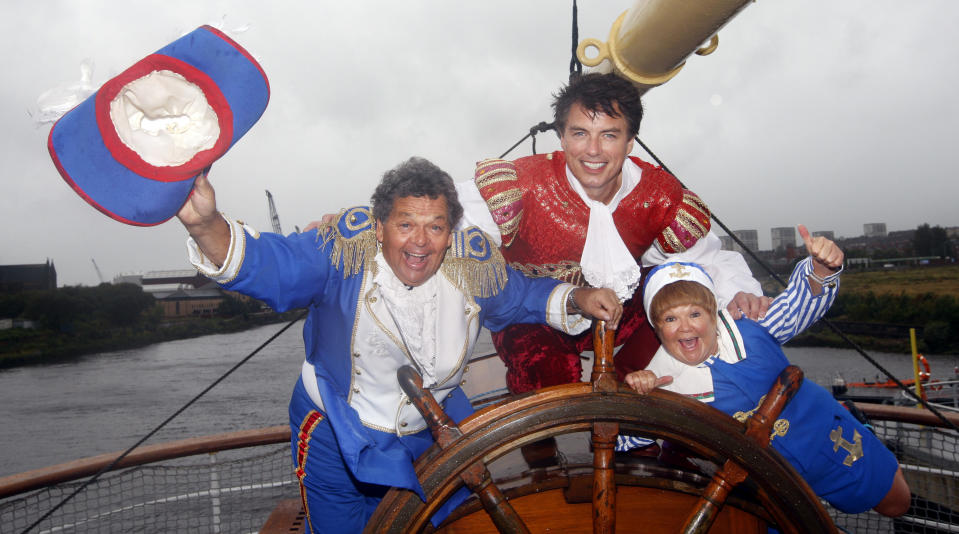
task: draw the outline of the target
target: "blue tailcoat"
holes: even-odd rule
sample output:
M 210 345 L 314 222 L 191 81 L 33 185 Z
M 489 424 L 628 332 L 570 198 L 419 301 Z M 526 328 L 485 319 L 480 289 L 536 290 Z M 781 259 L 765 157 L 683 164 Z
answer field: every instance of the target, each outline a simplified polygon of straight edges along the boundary
M 357 335 L 359 314 L 370 313 L 376 321 L 390 322 L 376 311 L 379 305 L 371 295 L 372 270 L 376 268 L 372 260 L 376 250 L 372 214 L 368 207 L 358 207 L 342 212 L 333 225 L 311 232 L 283 237 L 277 234 L 241 235 L 233 239 L 244 239 L 242 263 L 236 277 L 223 286 L 261 300 L 279 311 L 305 307 L 310 310 L 303 329 L 307 361 L 314 367 L 317 388 L 344 460 L 356 479 L 365 482 L 411 489 L 424 496 L 411 462 L 433 442 L 428 432 L 401 431 L 365 423 L 353 404 L 364 394 L 357 375 L 360 347 L 369 341 Z M 454 242 L 438 274 L 461 294 L 463 308 L 439 311 L 441 328 L 446 320 L 450 329 L 463 331 L 453 371 L 437 386 L 448 414 L 457 422 L 473 412 L 468 400 L 458 385 L 481 325 L 495 331 L 513 323 L 546 323 L 547 304 L 560 283 L 550 278 L 529 279 L 508 267 L 486 235 L 475 228 L 454 232 Z M 396 388 L 396 360 L 364 368 L 383 373 L 381 384 Z M 302 402 L 303 388 L 297 386 L 292 403 Z

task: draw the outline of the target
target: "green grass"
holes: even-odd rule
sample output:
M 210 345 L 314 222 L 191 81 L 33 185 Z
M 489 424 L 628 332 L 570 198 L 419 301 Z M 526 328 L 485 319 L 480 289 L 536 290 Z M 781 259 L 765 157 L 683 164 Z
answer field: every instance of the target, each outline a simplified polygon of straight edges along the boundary
M 926 266 L 909 269 L 887 269 L 878 271 L 858 272 L 850 272 L 843 275 L 840 289 L 842 293 L 862 293 L 870 291 L 878 295 L 883 294 L 894 294 L 919 295 L 929 293 L 940 295 L 950 295 L 959 298 L 959 265 L 944 265 L 942 266 Z

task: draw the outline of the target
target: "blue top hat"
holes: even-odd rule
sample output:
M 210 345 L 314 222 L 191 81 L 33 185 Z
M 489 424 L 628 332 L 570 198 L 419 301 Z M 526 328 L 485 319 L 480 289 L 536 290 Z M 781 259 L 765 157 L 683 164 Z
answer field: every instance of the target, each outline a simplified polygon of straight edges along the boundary
M 269 100 L 269 84 L 264 71 L 248 52 L 223 33 L 209 26 L 202 26 L 145 58 L 106 83 L 96 92 L 56 122 L 50 132 L 47 148 L 63 179 L 86 201 L 105 214 L 128 225 L 146 226 L 159 224 L 174 216 L 190 195 L 196 177 L 229 149 L 261 116 Z

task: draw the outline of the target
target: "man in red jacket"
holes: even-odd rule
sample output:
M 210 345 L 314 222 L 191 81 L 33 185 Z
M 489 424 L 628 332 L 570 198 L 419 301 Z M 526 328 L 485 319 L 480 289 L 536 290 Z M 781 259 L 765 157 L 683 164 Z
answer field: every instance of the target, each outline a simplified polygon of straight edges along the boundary
M 756 318 L 763 314 L 769 299 L 760 298 L 761 290 L 739 253 L 721 251 L 719 239 L 710 232 L 710 212 L 704 203 L 669 173 L 636 157 L 629 157 L 643 112 L 638 92 L 629 82 L 611 73 L 579 75 L 557 94 L 553 103 L 556 128 L 563 150 L 509 161 L 496 159 L 479 162 L 474 181 L 456 184 L 466 212 L 463 225 L 476 225 L 500 241 L 502 253 L 511 266 L 531 276 L 547 276 L 581 285 L 613 288 L 624 302 L 624 315 L 616 334 L 616 367 L 621 379 L 630 372 L 644 368 L 660 345 L 648 323 L 640 299 L 631 298 L 642 277 L 642 268 L 669 261 L 694 261 L 705 266 L 716 281 L 718 293 L 735 317 L 746 315 Z M 507 367 L 507 386 L 513 394 L 580 380 L 582 372 L 580 353 L 593 349 L 590 331 L 573 337 L 540 325 L 516 324 L 492 335 L 494 346 Z

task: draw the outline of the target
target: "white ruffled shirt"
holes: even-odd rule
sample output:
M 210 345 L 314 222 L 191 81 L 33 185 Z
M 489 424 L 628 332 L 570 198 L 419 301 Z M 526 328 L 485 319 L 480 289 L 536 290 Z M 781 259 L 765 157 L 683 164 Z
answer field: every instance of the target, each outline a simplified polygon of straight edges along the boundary
M 377 284 L 379 292 L 386 302 L 387 307 L 407 350 L 417 366 L 417 370 L 422 377 L 424 386 L 429 387 L 437 382 L 436 371 L 437 349 L 437 279 L 434 275 L 421 285 L 410 288 L 397 278 L 387 263 L 381 251 L 375 257 L 378 268 L 373 281 Z

